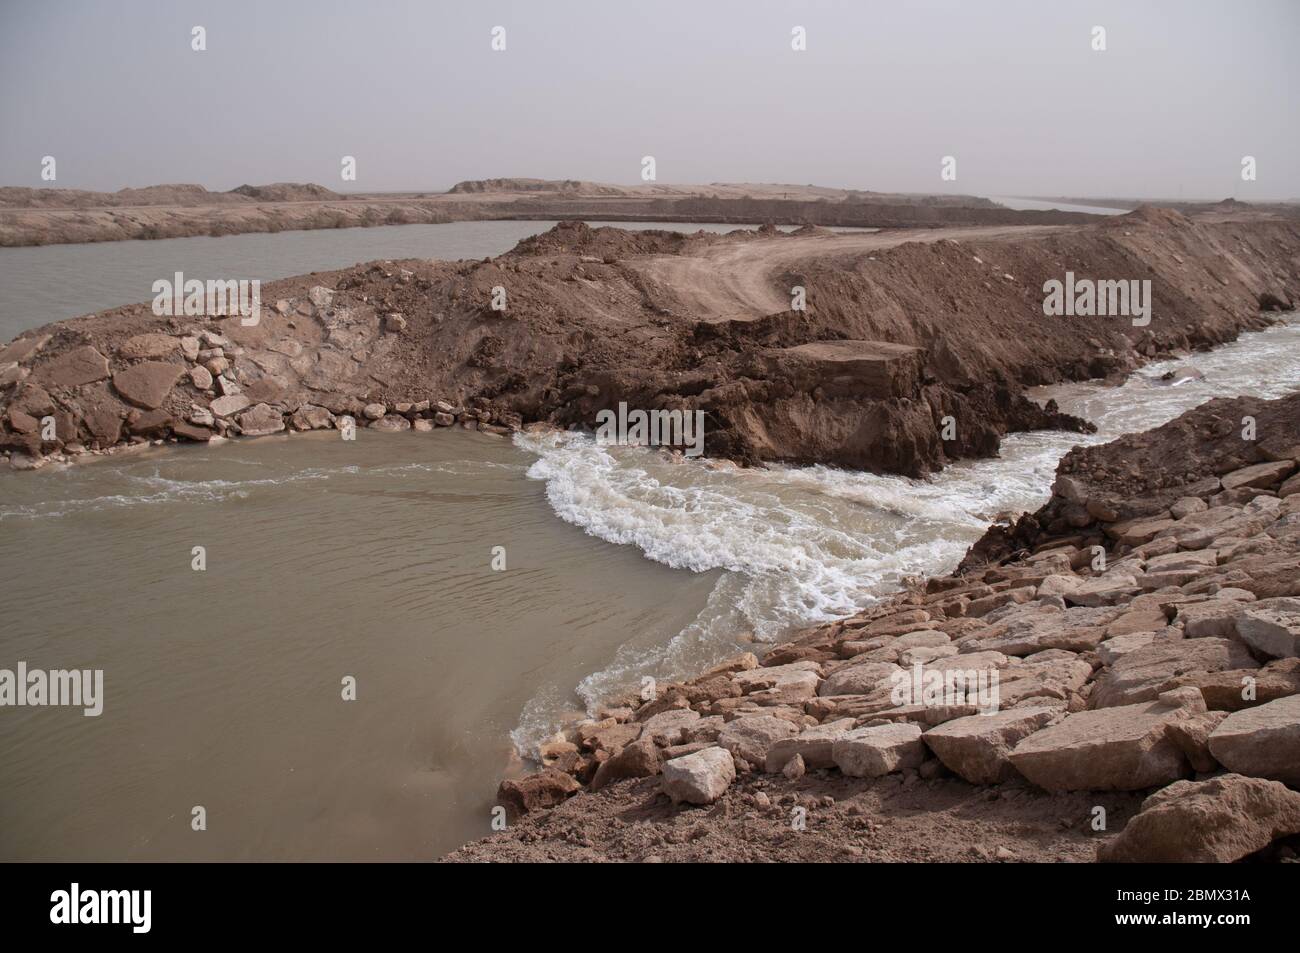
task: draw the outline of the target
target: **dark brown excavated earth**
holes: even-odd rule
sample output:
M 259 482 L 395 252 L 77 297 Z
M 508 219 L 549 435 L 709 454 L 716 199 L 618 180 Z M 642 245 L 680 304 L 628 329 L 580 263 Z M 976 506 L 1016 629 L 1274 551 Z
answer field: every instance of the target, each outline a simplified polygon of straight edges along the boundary
M 632 232 L 567 222 L 497 258 L 476 262 L 384 261 L 264 285 L 261 322 L 246 328 L 238 318 L 158 317 L 145 305 L 126 307 L 29 331 L 0 353 L 0 447 L 23 465 L 41 456 L 171 436 L 188 439 L 261 433 L 313 420 L 321 426 L 377 406 L 386 427 L 397 405 L 444 400 L 456 418 L 512 428 L 531 422 L 592 427 L 602 408 L 699 409 L 705 413 L 705 454 L 744 462 L 819 463 L 918 476 L 960 458 L 993 454 L 1006 432 L 1049 427 L 1086 430 L 1089 424 L 1024 398 L 1024 387 L 1066 380 L 1121 376 L 1143 361 L 1181 349 L 1210 347 L 1269 323 L 1260 301 L 1288 304 L 1300 297 L 1300 226 L 1265 219 L 1199 224 L 1171 212 L 1144 209 L 1095 226 L 968 227 L 835 235 L 813 227 L 783 235 L 770 228 L 720 235 Z M 1151 279 L 1154 318 L 1140 329 L 1124 317 L 1052 318 L 1043 316 L 1043 284 L 1071 270 L 1081 277 Z M 58 419 L 57 440 L 42 440 L 30 422 L 50 413 Z M 216 360 L 216 388 L 191 369 Z M 794 288 L 804 288 L 806 310 L 791 310 Z M 237 400 L 213 406 L 215 396 L 235 391 Z

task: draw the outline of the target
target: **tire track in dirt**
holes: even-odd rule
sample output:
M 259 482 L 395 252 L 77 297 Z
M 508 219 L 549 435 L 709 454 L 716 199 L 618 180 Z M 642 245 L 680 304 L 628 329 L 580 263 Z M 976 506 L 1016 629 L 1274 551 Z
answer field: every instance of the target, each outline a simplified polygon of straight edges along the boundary
M 754 319 L 790 309 L 789 291 L 776 286 L 775 276 L 798 262 L 809 258 L 855 260 L 867 253 L 891 248 L 909 242 L 933 242 L 943 240 L 985 240 L 1050 234 L 1072 226 L 975 226 L 928 229 L 892 229 L 887 231 L 768 237 L 746 242 L 729 242 L 708 246 L 696 254 L 646 257 L 626 262 L 648 279 L 666 286 L 701 320 L 714 321 Z

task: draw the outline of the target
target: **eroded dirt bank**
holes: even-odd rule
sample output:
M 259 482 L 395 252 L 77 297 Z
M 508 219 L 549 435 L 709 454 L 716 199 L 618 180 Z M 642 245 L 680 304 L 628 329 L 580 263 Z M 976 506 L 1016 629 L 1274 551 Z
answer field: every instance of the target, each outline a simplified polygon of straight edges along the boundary
M 997 527 L 975 546 L 956 574 L 916 582 L 857 616 L 806 630 L 758 659 L 752 653 L 733 658 L 690 680 L 619 699 L 542 746 L 543 771 L 503 783 L 497 799 L 513 818 L 507 830 L 453 852 L 452 861 L 963 861 L 1294 861 L 1300 842 L 1300 449 L 1300 393 L 1278 400 L 1214 400 L 1161 427 L 1066 455 L 1050 503 L 1017 523 L 1013 539 Z M 1243 440 L 1244 419 L 1257 429 Z
M 1300 227 L 1265 220 L 1198 224 L 1173 213 L 1144 210 L 1096 226 L 935 229 L 841 236 L 807 228 L 788 236 L 766 229 L 721 235 L 632 232 L 565 223 L 497 258 L 478 262 L 381 262 L 266 284 L 257 325 L 232 317 L 156 316 L 148 305 L 129 306 L 28 331 L 0 352 L 0 448 L 17 468 L 134 442 L 165 439 L 197 440 L 336 426 L 344 415 L 383 430 L 458 424 L 507 430 L 536 421 L 562 427 L 594 425 L 599 410 L 618 407 L 704 411 L 706 454 L 748 462 L 823 463 L 917 475 L 963 457 L 994 453 L 1006 432 L 1047 427 L 1083 429 L 1087 424 L 1025 399 L 1025 386 L 1124 373 L 1144 360 L 1185 348 L 1212 346 L 1269 323 L 1260 306 L 1282 308 L 1300 296 Z M 1151 279 L 1151 324 L 1138 329 L 1125 317 L 1051 318 L 1043 316 L 1043 283 L 1068 271 L 1101 279 Z M 790 288 L 805 288 L 807 310 L 790 309 Z

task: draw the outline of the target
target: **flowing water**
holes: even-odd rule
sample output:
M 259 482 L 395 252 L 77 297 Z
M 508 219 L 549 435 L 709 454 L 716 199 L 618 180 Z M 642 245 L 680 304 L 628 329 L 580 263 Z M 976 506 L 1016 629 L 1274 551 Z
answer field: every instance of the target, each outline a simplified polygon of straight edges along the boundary
M 541 457 L 528 473 L 547 484 L 547 500 L 560 517 L 609 542 L 634 546 L 655 562 L 692 571 L 724 570 L 703 613 L 666 645 L 624 645 L 614 664 L 584 678 L 577 691 L 589 703 L 647 673 L 660 679 L 685 676 L 745 647 L 738 634 L 771 641 L 796 625 L 850 614 L 898 585 L 904 575 L 948 572 L 999 513 L 1036 509 L 1048 500 L 1058 461 L 1071 447 L 1153 428 L 1214 397 L 1244 395 L 1277 397 L 1300 389 L 1300 317 L 1292 313 L 1283 324 L 1189 359 L 1148 364 L 1119 388 L 1086 382 L 1038 389 L 1030 395 L 1096 422 L 1098 433 L 1036 432 L 1005 437 L 999 459 L 961 462 L 928 479 L 873 475 L 825 467 L 741 469 L 702 462 L 682 463 L 652 450 L 601 446 L 590 436 L 571 434 L 517 436 L 516 443 Z M 544 738 L 555 722 L 556 709 L 542 698 L 532 704 L 513 737 L 525 750 Z M 1190 362 L 1206 376 L 1172 386 L 1159 380 L 1164 373 Z
M 584 705 L 643 676 L 676 677 L 795 626 L 855 611 L 910 574 L 949 570 L 997 512 L 1037 507 L 1047 497 L 1057 459 L 1073 444 L 1151 427 L 1217 394 L 1279 395 L 1300 387 L 1300 320 L 1291 322 L 1190 360 L 1206 377 L 1171 388 L 1157 378 L 1177 362 L 1145 368 L 1122 388 L 1070 384 L 1041 392 L 1101 425 L 1096 437 L 1041 432 L 1007 438 L 1001 458 L 958 465 L 929 480 L 864 475 L 821 467 L 742 470 L 705 461 L 682 462 L 648 449 L 602 447 L 580 434 L 520 435 L 512 441 L 466 432 L 287 436 L 208 447 L 165 447 L 37 473 L 0 473 L 0 667 L 103 669 L 105 711 L 96 718 L 68 708 L 0 708 L 0 859 L 428 859 L 488 831 L 496 783 L 511 763 L 512 741 L 526 751 Z M 207 830 L 191 830 L 193 807 L 206 808 Z M 205 547 L 206 570 L 191 568 L 195 545 Z M 65 247 L 40 248 L 52 270 Z M 343 700 L 343 682 L 355 678 L 356 700 Z M 494 547 L 504 547 L 505 569 L 493 568 Z

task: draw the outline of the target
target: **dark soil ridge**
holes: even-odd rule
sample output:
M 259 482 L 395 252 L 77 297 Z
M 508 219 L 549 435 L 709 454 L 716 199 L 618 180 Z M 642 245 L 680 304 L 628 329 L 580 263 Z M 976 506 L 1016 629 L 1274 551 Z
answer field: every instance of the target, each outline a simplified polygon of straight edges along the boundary
M 764 255 L 808 238 L 809 229 L 788 237 L 767 229 L 726 235 L 631 232 L 567 222 L 497 258 L 474 262 L 377 262 L 265 284 L 261 324 L 246 328 L 235 318 L 156 317 L 147 305 L 128 306 L 27 331 L 0 353 L 0 448 L 17 466 L 149 440 L 224 437 L 333 426 L 345 414 L 383 429 L 405 429 L 441 402 L 454 423 L 510 429 L 530 423 L 591 427 L 605 407 L 700 410 L 706 414 L 705 454 L 750 464 L 783 460 L 920 476 L 961 458 L 995 454 L 1004 433 L 1048 427 L 1082 430 L 1090 425 L 1024 398 L 1023 388 L 1052 382 L 1124 375 L 1146 360 L 1222 343 L 1271 323 L 1260 302 L 1284 308 L 1300 296 L 1300 226 L 1274 222 L 1198 224 L 1172 213 L 1144 210 L 1099 225 L 1034 234 L 896 244 L 876 251 L 841 251 L 841 238 L 813 236 L 816 253 L 750 278 L 776 291 L 799 283 L 808 289 L 808 309 L 721 320 L 694 312 L 692 288 L 656 282 L 647 263 L 703 255 L 748 243 Z M 1045 318 L 1041 285 L 1069 269 L 1081 276 L 1152 278 L 1155 318 L 1140 330 L 1123 318 Z M 44 440 L 36 422 L 50 414 L 58 420 L 55 440 Z M 492 310 L 493 288 L 507 289 L 507 309 Z M 953 439 L 943 440 L 947 417 L 956 425 Z

